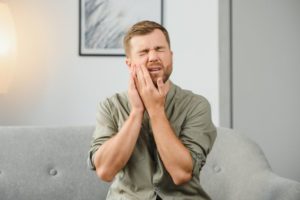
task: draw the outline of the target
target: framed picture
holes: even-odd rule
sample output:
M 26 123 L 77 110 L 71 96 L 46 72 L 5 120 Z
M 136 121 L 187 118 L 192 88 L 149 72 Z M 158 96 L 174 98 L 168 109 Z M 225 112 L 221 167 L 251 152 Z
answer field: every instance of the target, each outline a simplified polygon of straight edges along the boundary
M 163 0 L 80 0 L 79 13 L 79 56 L 124 56 L 125 54 L 123 48 L 123 38 L 128 28 L 138 21 L 145 20 L 151 20 L 163 24 Z

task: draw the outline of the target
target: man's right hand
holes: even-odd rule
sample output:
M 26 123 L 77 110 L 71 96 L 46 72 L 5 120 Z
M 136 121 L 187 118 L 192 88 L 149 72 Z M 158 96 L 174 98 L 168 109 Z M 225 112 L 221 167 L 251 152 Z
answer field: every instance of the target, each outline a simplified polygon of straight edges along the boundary
M 130 115 L 126 120 L 120 130 L 113 136 L 101 145 L 95 154 L 94 159 L 94 164 L 96 168 L 97 174 L 101 179 L 108 182 L 112 181 L 115 176 L 126 164 L 131 156 L 133 152 L 139 136 L 142 123 L 143 116 L 145 109 L 144 105 L 140 97 L 135 84 L 136 75 L 135 71 L 131 71 L 129 83 L 128 96 L 131 107 Z
M 130 74 L 129 86 L 128 93 L 129 101 L 131 105 L 131 112 L 144 113 L 145 107 L 141 98 L 139 94 L 135 83 L 136 81 L 136 74 L 135 67 L 132 67 L 132 71 L 131 69 Z

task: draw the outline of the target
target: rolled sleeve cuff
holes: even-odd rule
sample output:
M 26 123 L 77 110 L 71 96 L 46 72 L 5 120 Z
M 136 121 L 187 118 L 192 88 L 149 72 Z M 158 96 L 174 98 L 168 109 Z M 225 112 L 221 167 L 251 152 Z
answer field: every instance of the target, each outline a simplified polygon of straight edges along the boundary
M 200 153 L 191 152 L 192 157 L 193 161 L 193 175 L 198 177 L 200 174 L 200 172 L 203 166 L 205 165 L 206 161 L 206 156 L 204 154 Z
M 90 151 L 88 156 L 87 163 L 88 167 L 92 170 L 96 170 L 96 168 L 94 164 L 94 161 L 95 151 Z

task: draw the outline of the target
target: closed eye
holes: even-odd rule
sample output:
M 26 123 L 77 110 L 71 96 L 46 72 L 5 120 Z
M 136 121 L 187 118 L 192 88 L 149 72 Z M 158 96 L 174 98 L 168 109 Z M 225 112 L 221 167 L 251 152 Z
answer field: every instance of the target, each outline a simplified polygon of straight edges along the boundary
M 144 49 L 146 50 L 139 51 L 138 55 L 139 53 L 139 56 L 142 56 L 148 53 L 150 51 L 148 50 Z
M 157 52 L 161 52 L 165 51 L 165 47 L 159 46 L 160 47 L 156 47 L 155 49 Z

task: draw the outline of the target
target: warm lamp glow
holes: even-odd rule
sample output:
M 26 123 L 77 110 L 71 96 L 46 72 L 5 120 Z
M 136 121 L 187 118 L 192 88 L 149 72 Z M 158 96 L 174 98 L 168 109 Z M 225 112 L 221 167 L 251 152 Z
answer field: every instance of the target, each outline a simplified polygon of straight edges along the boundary
M 3 3 L 0 2 L 0 94 L 2 93 L 6 93 L 10 84 L 12 77 L 13 73 L 13 69 L 15 65 L 16 59 L 16 35 L 15 31 L 14 22 L 10 11 L 7 5 Z

